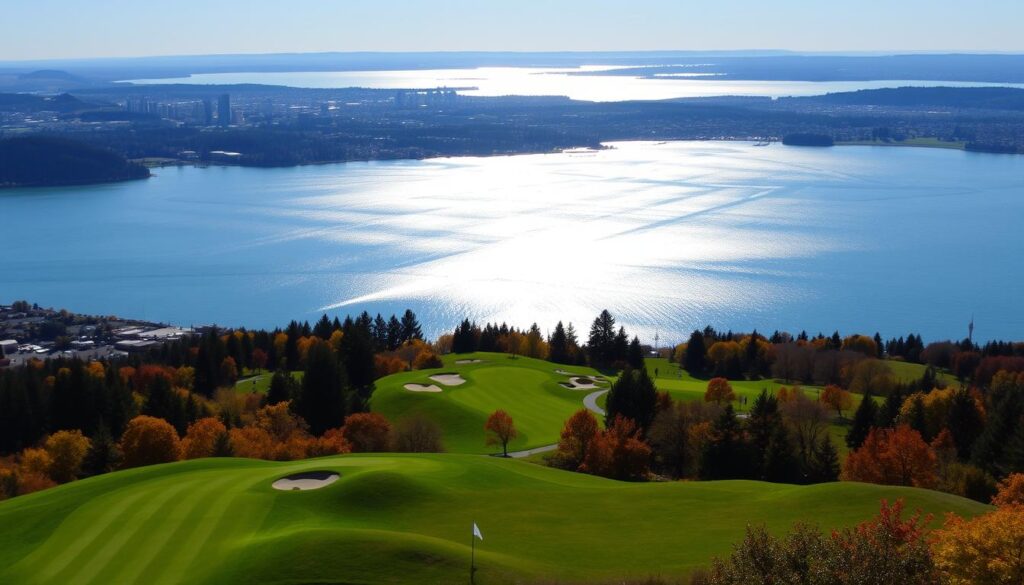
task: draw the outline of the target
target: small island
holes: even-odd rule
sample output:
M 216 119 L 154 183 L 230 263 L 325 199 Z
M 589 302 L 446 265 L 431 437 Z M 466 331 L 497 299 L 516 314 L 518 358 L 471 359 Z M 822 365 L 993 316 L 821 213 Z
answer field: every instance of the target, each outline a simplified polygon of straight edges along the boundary
M 148 169 L 112 151 L 72 140 L 42 135 L 34 135 L 0 140 L 0 188 L 56 186 L 94 184 L 147 178 L 151 175 Z

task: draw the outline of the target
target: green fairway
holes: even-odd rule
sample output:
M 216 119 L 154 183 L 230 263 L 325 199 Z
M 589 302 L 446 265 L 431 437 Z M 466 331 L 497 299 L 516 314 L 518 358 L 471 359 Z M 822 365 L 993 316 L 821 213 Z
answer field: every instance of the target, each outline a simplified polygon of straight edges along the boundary
M 444 368 L 399 373 L 378 380 L 370 408 L 393 420 L 415 413 L 423 414 L 442 426 L 446 451 L 464 453 L 485 453 L 498 451 L 485 446 L 484 424 L 488 416 L 497 409 L 504 409 L 513 417 L 519 436 L 510 445 L 510 450 L 519 450 L 556 443 L 565 420 L 582 406 L 583 397 L 594 390 L 573 390 L 558 384 L 569 380 L 569 376 L 557 374 L 556 369 L 586 375 L 598 375 L 596 371 L 586 367 L 562 366 L 545 361 L 496 353 L 475 353 L 443 356 Z M 457 373 L 467 381 L 458 386 L 449 386 L 433 381 L 429 377 L 443 373 Z M 442 390 L 438 393 L 408 391 L 405 384 L 435 385 Z M 457 364 L 463 360 L 481 360 L 476 363 Z
M 269 391 L 270 386 L 274 373 L 263 369 L 260 373 L 248 371 L 244 373 L 244 377 L 238 380 L 235 385 L 235 389 L 240 392 L 248 392 L 265 393 Z M 297 371 L 290 373 L 296 381 L 301 382 L 305 372 L 303 371 Z
M 645 364 L 650 374 L 655 380 L 659 390 L 666 391 L 676 400 L 702 400 L 708 385 L 708 379 L 695 378 L 676 364 L 662 358 L 650 358 L 645 360 Z M 744 397 L 748 400 L 746 405 L 735 404 L 738 411 L 747 411 L 757 396 L 765 389 L 772 393 L 776 392 L 780 386 L 791 387 L 798 384 L 785 384 L 769 379 L 751 381 L 745 380 L 730 380 L 730 384 L 738 397 Z M 816 386 L 800 385 L 811 397 L 815 397 L 820 388 Z
M 881 498 L 900 498 L 940 517 L 947 511 L 973 515 L 987 507 L 951 495 L 915 489 L 844 483 L 803 487 L 742 481 L 629 484 L 551 469 L 523 462 L 470 455 L 353 455 L 283 463 L 236 459 L 209 459 L 150 467 L 105 475 L 0 503 L 0 582 L 21 584 L 202 583 L 454 583 L 466 578 L 472 521 L 478 523 L 486 539 L 477 546 L 480 585 L 537 579 L 575 581 L 654 575 L 681 576 L 715 556 L 727 554 L 749 521 L 782 531 L 798 520 L 818 522 L 824 528 L 853 524 L 876 513 Z M 289 473 L 327 469 L 341 474 L 339 481 L 316 491 L 277 491 L 270 484 Z
M 911 363 L 895 360 L 885 360 L 884 362 L 890 369 L 897 380 L 905 383 L 915 381 L 920 379 L 924 376 L 927 366 L 922 364 Z M 936 373 L 938 379 L 950 386 L 958 386 L 959 383 L 954 376 L 943 370 L 938 370 Z

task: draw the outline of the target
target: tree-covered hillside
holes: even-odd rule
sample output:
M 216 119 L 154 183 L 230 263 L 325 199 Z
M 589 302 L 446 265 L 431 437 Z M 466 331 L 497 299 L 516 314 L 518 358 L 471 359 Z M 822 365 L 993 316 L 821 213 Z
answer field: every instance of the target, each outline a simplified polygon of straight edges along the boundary
M 148 169 L 133 163 L 114 152 L 66 139 L 44 136 L 28 136 L 0 140 L 0 187 L 57 186 L 109 182 L 145 178 L 149 176 Z

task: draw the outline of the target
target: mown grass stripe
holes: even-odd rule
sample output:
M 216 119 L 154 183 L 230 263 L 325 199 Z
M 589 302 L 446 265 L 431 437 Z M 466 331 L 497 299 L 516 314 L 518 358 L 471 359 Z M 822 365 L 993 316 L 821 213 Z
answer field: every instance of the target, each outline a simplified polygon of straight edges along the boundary
M 159 529 L 147 535 L 145 546 L 140 546 L 138 550 L 122 563 L 113 582 L 124 583 L 138 583 L 142 575 L 158 575 L 165 577 L 173 573 L 176 577 L 173 582 L 179 583 L 183 581 L 182 575 L 189 568 L 171 561 L 168 557 L 168 550 L 182 550 L 193 545 L 188 535 L 197 529 L 196 515 L 202 516 L 206 511 L 219 504 L 225 499 L 225 495 L 230 498 L 238 495 L 223 489 L 236 481 L 230 474 L 216 481 L 202 484 L 199 488 L 181 497 L 178 504 L 163 518 Z
M 133 541 L 139 534 L 159 529 L 159 523 L 152 521 L 163 509 L 166 503 L 184 491 L 200 482 L 196 479 L 180 480 L 136 509 L 135 513 L 116 529 L 113 535 L 107 540 L 93 553 L 88 555 L 80 554 L 75 560 L 84 558 L 84 564 L 71 564 L 61 573 L 56 576 L 61 577 L 57 582 L 73 585 L 86 584 L 95 582 L 105 584 L 111 582 L 105 579 L 94 580 L 107 565 L 113 557 L 124 550 L 126 544 Z
M 126 515 L 132 515 L 134 503 L 148 495 L 145 490 L 139 490 L 119 501 L 114 497 L 108 497 L 85 503 L 67 518 L 49 538 L 18 565 L 43 568 L 33 572 L 43 581 L 50 579 L 66 567 L 86 548 L 100 537 L 106 529 Z M 97 517 L 90 519 L 90 515 L 94 509 L 102 509 L 105 503 L 109 503 L 110 507 Z M 88 528 L 86 532 L 77 532 L 76 525 L 87 522 Z M 77 535 L 68 542 L 60 542 L 68 538 L 70 532 Z M 46 562 L 40 562 L 41 557 L 47 557 Z

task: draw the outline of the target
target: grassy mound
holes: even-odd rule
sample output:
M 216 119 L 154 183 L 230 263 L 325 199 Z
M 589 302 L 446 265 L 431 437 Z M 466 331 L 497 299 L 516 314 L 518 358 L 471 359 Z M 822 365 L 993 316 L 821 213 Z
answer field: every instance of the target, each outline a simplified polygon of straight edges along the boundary
M 476 353 L 444 356 L 442 368 L 399 373 L 378 380 L 370 408 L 393 420 L 415 413 L 424 414 L 443 428 L 445 448 L 450 452 L 467 453 L 487 453 L 495 450 L 485 446 L 484 424 L 488 416 L 497 409 L 506 409 L 515 422 L 519 437 L 510 444 L 510 450 L 524 449 L 556 443 L 564 422 L 574 412 L 582 407 L 582 400 L 589 390 L 573 390 L 560 385 L 570 377 L 554 372 L 560 369 L 583 375 L 597 375 L 591 368 L 560 366 L 546 361 L 495 353 Z M 430 377 L 442 373 L 457 373 L 467 381 L 457 386 L 448 386 L 432 381 Z M 405 389 L 406 384 L 438 385 L 443 390 L 439 393 L 418 393 Z M 474 359 L 481 362 L 457 364 L 457 361 Z
M 874 514 L 881 498 L 904 498 L 909 506 L 940 515 L 949 511 L 971 516 L 987 509 L 980 504 L 938 492 L 850 483 L 801 487 L 745 481 L 629 484 L 507 460 L 468 455 L 358 455 L 282 463 L 235 459 L 198 460 L 113 473 L 0 503 L 0 582 L 25 584 L 190 583 L 454 583 L 467 578 L 471 522 L 478 522 L 486 539 L 476 547 L 480 585 L 548 579 L 574 582 L 654 575 L 682 576 L 716 555 L 727 554 L 749 521 L 781 531 L 800 519 L 831 527 L 853 524 Z M 337 471 L 342 478 L 321 490 L 289 492 L 274 490 L 271 482 L 287 475 L 312 470 Z

